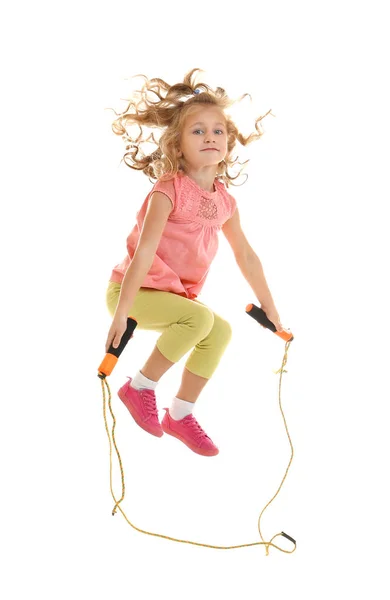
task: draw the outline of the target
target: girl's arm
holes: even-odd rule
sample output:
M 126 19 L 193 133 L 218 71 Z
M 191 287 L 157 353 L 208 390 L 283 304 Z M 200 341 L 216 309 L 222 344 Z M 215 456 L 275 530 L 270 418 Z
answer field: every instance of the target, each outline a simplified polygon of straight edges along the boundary
M 134 302 L 136 296 L 148 272 L 152 266 L 157 249 L 168 218 L 173 208 L 171 200 L 164 194 L 160 192 L 154 192 L 151 197 L 136 250 L 133 258 L 126 272 L 122 282 L 120 296 L 114 317 L 127 317 Z
M 136 296 L 144 280 L 154 261 L 154 254 L 146 249 L 144 251 L 136 250 L 133 258 L 126 272 L 121 285 L 121 289 L 118 303 L 114 317 L 127 317 L 134 302 Z

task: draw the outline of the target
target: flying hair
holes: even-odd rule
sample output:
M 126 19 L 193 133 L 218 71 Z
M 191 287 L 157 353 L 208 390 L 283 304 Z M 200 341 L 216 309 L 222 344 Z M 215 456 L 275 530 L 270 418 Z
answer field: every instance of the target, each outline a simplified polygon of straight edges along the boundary
M 223 111 L 250 94 L 245 94 L 236 100 L 230 99 L 223 88 L 212 89 L 208 84 L 196 82 L 197 74 L 201 69 L 195 68 L 188 72 L 181 83 L 171 85 L 159 78 L 148 79 L 145 75 L 135 75 L 145 79 L 141 89 L 132 93 L 126 108 L 122 113 L 113 112 L 118 116 L 112 123 L 112 131 L 124 140 L 127 147 L 122 159 L 129 168 L 142 171 L 153 182 L 160 178 L 169 179 L 181 171 L 185 171 L 183 159 L 177 155 L 182 127 L 187 116 L 203 105 L 214 106 L 222 110 L 226 121 L 228 149 L 225 159 L 218 164 L 216 177 L 224 182 L 226 186 L 243 184 L 233 183 L 241 174 L 248 160 L 242 163 L 233 154 L 237 140 L 243 147 L 263 136 L 260 123 L 272 110 L 254 120 L 255 131 L 246 137 L 240 132 L 230 116 Z M 144 143 L 155 144 L 157 148 L 149 154 L 144 152 L 142 147 Z M 135 125 L 139 127 L 138 136 L 126 129 Z M 157 130 L 160 134 L 159 139 L 155 138 L 155 132 L 147 133 L 146 128 Z M 233 169 L 237 169 L 237 164 L 241 167 L 236 174 L 231 173 Z

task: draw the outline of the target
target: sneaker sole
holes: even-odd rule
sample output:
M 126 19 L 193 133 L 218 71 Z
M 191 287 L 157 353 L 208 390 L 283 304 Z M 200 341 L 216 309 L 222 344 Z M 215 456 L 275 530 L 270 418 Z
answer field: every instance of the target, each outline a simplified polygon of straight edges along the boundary
M 193 445 L 177 433 L 162 424 L 162 428 L 165 433 L 169 435 L 178 439 L 194 452 L 200 455 L 205 456 L 215 456 L 219 454 L 219 450 L 215 451 L 216 450 L 209 450 L 209 451 Z
M 125 392 L 120 389 L 118 392 L 118 395 L 121 400 L 129 411 L 134 420 L 140 428 L 152 435 L 156 437 L 162 437 L 164 432 L 161 428 L 161 431 L 153 429 L 153 431 L 141 420 L 131 404 L 128 400 L 126 396 Z

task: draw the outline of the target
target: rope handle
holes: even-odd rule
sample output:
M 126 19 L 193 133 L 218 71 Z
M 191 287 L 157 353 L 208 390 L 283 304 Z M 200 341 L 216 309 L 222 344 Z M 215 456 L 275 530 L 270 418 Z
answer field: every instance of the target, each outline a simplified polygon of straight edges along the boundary
M 127 317 L 127 327 L 125 331 L 122 336 L 119 346 L 115 349 L 112 342 L 102 362 L 99 367 L 98 372 L 98 377 L 102 379 L 110 375 L 117 362 L 119 357 L 130 339 L 133 337 L 133 333 L 137 325 L 137 321 L 132 317 Z

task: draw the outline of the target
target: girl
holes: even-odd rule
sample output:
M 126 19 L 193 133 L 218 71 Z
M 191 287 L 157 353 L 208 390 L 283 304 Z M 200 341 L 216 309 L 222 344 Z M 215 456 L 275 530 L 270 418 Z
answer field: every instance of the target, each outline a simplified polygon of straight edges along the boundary
M 224 110 L 234 103 L 219 86 L 215 91 L 205 84 L 195 84 L 195 73 L 201 69 L 194 69 L 184 76 L 183 82 L 171 86 L 161 79 L 146 79 L 142 89 L 135 93 L 127 108 L 112 124 L 113 131 L 128 143 L 124 159 L 129 167 L 142 171 L 155 183 L 137 214 L 137 222 L 127 239 L 128 255 L 112 270 L 106 297 L 108 309 L 113 319 L 106 342 L 106 353 L 111 343 L 117 348 L 126 328 L 128 316 L 133 316 L 139 329 L 152 330 L 162 333 L 152 353 L 140 371 L 120 388 L 118 394 L 138 425 L 151 434 L 160 437 L 164 432 L 180 440 L 196 453 L 205 456 L 214 456 L 220 452 L 192 414 L 198 396 L 215 371 L 231 338 L 232 331 L 229 323 L 197 299 L 218 249 L 218 232 L 222 230 L 232 248 L 237 263 L 243 275 L 251 286 L 261 306 L 278 331 L 283 329 L 260 262 L 241 229 L 239 214 L 235 199 L 226 189 L 235 178 L 227 171 L 238 162 L 231 156 L 237 140 L 244 146 L 263 135 L 258 127 L 261 117 L 255 121 L 256 132 L 245 138 Z M 193 348 L 185 366 L 180 387 L 160 425 L 157 414 L 155 391 L 158 382 L 165 372 Z M 146 156 L 142 151 L 141 145 L 152 140 L 158 148 Z M 142 125 L 160 130 L 160 138 L 157 142 L 153 133 L 146 138 Z M 138 124 L 139 134 L 135 139 L 126 129 L 126 125 Z

